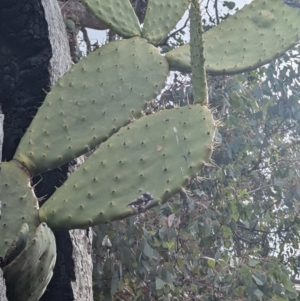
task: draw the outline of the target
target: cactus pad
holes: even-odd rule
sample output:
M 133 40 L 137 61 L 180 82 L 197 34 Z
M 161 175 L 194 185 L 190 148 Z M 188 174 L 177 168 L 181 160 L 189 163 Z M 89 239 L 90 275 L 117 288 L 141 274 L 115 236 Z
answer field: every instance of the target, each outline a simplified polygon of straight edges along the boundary
M 207 104 L 207 85 L 205 67 L 204 49 L 203 42 L 202 21 L 200 11 L 200 6 L 198 0 L 193 0 L 190 9 L 190 35 L 192 70 L 192 82 L 194 98 L 194 103 Z
M 142 36 L 147 39 L 150 43 L 154 44 L 158 44 L 162 39 L 166 37 L 169 32 L 173 29 L 180 20 L 182 16 L 187 9 L 190 2 L 190 0 L 176 0 L 178 1 L 170 0 L 163 0 L 165 1 L 157 0 L 150 0 L 148 4 L 145 18 L 142 32 Z
M 129 123 L 132 118 L 140 117 L 142 111 L 146 106 L 147 101 L 152 101 L 164 86 L 169 71 L 166 59 L 160 55 L 156 48 L 148 43 L 145 39 L 136 38 L 119 41 L 109 43 L 80 61 L 64 76 L 58 82 L 48 94 L 44 102 L 20 143 L 14 158 L 23 164 L 31 174 L 38 174 L 48 169 L 57 167 L 94 148 L 123 126 Z
M 13 241 L 9 249 L 6 253 L 4 260 L 4 266 L 9 264 L 11 262 L 25 249 L 27 242 L 28 238 L 29 230 L 28 224 L 24 223 L 21 228 L 18 234 L 14 240 Z
M 9 300 L 20 301 L 35 301 L 39 299 L 45 290 L 52 276 L 56 258 L 56 245 L 54 236 L 52 232 L 45 223 L 41 223 L 36 230 L 35 236 L 30 241 L 26 247 L 16 259 L 4 268 L 3 273 L 5 279 L 7 290 L 7 296 Z
M 141 32 L 139 21 L 131 5 L 129 0 L 82 0 L 82 2 L 91 12 L 94 15 L 101 21 L 118 34 L 126 38 L 130 38 L 136 36 L 140 36 Z
M 105 223 L 131 215 L 167 200 L 185 186 L 191 178 L 195 177 L 205 162 L 209 160 L 212 148 L 212 141 L 214 134 L 214 124 L 211 113 L 205 106 L 196 105 L 192 107 L 184 107 L 179 109 L 165 110 L 140 119 L 122 129 L 99 147 L 78 170 L 73 173 L 63 186 L 57 190 L 54 194 L 40 209 L 40 220 L 47 222 L 52 229 L 61 229 L 84 228 L 96 224 Z
M 33 237 L 37 226 L 39 224 L 38 219 L 38 203 L 33 190 L 30 185 L 30 180 L 28 175 L 19 162 L 15 161 L 9 162 L 2 162 L 0 172 L 0 194 L 1 206 L 0 233 L 0 257 L 4 258 L 6 253 L 11 246 L 16 236 L 24 223 L 28 224 L 30 230 L 29 234 L 29 238 Z
M 261 66 L 282 55 L 295 44 L 299 41 L 300 25 L 300 11 L 292 8 L 286 5 L 280 0 L 254 0 L 248 5 L 234 15 L 229 17 L 219 25 L 210 30 L 204 35 L 205 47 L 206 68 L 207 72 L 213 75 L 230 74 L 238 73 L 248 71 Z M 184 72 L 191 72 L 189 43 L 173 50 L 166 54 L 166 56 L 172 69 Z

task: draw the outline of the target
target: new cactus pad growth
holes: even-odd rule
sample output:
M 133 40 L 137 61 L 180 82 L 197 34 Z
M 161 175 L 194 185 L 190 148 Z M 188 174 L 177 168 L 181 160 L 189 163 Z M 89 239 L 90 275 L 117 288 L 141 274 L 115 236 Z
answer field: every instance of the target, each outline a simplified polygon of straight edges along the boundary
M 41 223 L 36 230 L 35 234 L 26 247 L 14 260 L 4 268 L 3 272 L 7 288 L 7 294 L 8 300 L 19 301 L 36 301 L 41 297 L 49 282 L 52 276 L 56 258 L 56 245 L 54 236 L 52 232 L 45 223 Z
M 300 27 L 300 11 L 292 8 L 285 4 L 280 0 L 254 0 L 221 23 L 204 34 L 205 47 L 206 69 L 208 73 L 213 75 L 232 74 L 249 71 L 268 63 L 272 60 L 282 55 L 299 41 Z M 169 52 L 166 56 L 172 69 L 184 72 L 191 72 L 190 44 L 186 44 Z
M 183 107 L 179 109 L 165 110 L 140 119 L 122 129 L 99 147 L 78 170 L 73 173 L 65 184 L 60 188 L 53 195 L 40 209 L 40 220 L 45 222 L 53 229 L 61 229 L 84 228 L 96 224 L 105 223 L 137 213 L 131 203 L 146 193 L 152 195 L 150 207 L 166 201 L 188 183 L 200 170 L 203 165 L 209 160 L 211 153 L 215 128 L 211 113 L 205 106 L 196 105 Z

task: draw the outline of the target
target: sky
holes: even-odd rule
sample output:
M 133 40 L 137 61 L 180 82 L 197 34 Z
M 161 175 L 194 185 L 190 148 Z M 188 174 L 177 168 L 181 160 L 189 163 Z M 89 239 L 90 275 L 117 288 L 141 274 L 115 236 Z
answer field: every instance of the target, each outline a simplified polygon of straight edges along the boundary
M 99 45 L 104 44 L 106 40 L 106 35 L 105 31 L 94 30 L 92 29 L 88 29 L 88 34 L 90 39 L 93 45 L 97 40 L 99 44 Z M 228 1 L 232 1 L 236 3 L 236 7 L 241 8 L 246 4 L 248 4 L 252 2 L 252 0 L 226 0 Z M 187 14 L 185 14 L 182 19 L 178 24 L 176 27 L 177 28 L 178 28 L 182 27 L 187 17 Z M 221 10 L 223 1 L 221 0 L 219 0 L 219 7 Z M 209 9 L 213 14 L 213 10 L 214 12 L 212 5 L 211 6 Z M 225 9 L 222 10 L 225 14 L 228 10 L 224 8 Z M 205 2 L 206 4 L 207 0 L 202 0 L 204 4 Z M 210 1 L 211 4 L 214 1 Z

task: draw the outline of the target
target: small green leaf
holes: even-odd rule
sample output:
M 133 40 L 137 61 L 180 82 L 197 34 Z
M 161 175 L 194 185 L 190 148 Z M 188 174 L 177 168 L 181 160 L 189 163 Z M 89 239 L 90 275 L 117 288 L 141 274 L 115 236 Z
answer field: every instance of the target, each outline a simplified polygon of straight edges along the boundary
M 248 262 L 248 265 L 251 267 L 253 267 L 257 265 L 258 263 L 259 265 L 259 261 L 255 260 L 251 258 L 250 258 Z
M 148 259 L 152 259 L 153 257 L 153 250 L 147 242 L 146 243 L 144 247 L 143 253 L 148 257 L 150 258 Z
M 160 278 L 156 278 L 156 290 L 160 290 L 164 288 L 162 287 L 164 287 L 166 283 L 161 279 Z
M 288 282 L 284 285 L 284 288 L 288 291 L 292 293 L 296 293 L 297 292 L 295 288 L 293 287 L 291 282 L 290 281 L 286 281 Z
M 182 205 L 180 204 L 175 204 L 177 203 L 171 205 L 171 211 L 173 214 L 177 214 L 182 208 Z
M 170 249 L 174 246 L 175 242 L 176 241 L 167 241 L 166 244 L 168 249 Z
M 228 238 L 232 236 L 232 232 L 230 228 L 229 227 L 224 225 L 223 227 L 222 225 L 222 230 L 224 237 L 224 238 Z
M 229 1 L 224 1 L 223 4 L 223 6 L 229 8 L 227 9 L 231 10 L 235 8 L 235 2 Z
M 253 275 L 252 276 L 252 277 L 256 283 L 258 285 L 262 286 L 263 284 L 263 282 L 259 279 Z
M 254 291 L 254 293 L 257 297 L 261 299 L 263 296 L 264 295 L 261 290 L 257 289 Z
M 218 261 L 220 258 L 222 254 L 221 252 L 217 252 L 215 255 L 215 259 L 214 257 L 215 261 Z
M 214 269 L 215 267 L 215 260 L 211 258 L 209 259 L 208 259 L 207 263 L 210 268 Z
M 238 297 L 244 296 L 243 295 L 245 290 L 245 286 L 241 286 L 237 287 L 234 291 L 234 295 Z

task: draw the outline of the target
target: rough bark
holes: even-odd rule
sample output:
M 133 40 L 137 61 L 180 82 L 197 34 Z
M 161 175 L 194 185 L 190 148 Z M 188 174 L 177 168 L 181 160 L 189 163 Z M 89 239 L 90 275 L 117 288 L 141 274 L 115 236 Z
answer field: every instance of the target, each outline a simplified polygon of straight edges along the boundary
M 48 25 L 49 39 L 51 46 L 52 52 L 52 56 L 50 60 L 49 72 L 50 76 L 50 85 L 53 86 L 62 75 L 68 71 L 71 67 L 72 63 L 69 51 L 69 46 L 64 22 L 62 16 L 60 12 L 60 8 L 57 1 L 51 0 L 41 0 L 42 5 L 44 9 L 45 14 L 45 18 Z
M 0 300 L 3 301 L 7 301 L 6 295 L 6 291 L 5 282 L 4 282 L 2 270 L 0 268 Z M 2 156 L 2 152 L 3 134 L 3 127 L 4 115 L 2 114 L 1 107 L 0 108 L 0 165 L 1 163 Z M 0 206 L 0 213 L 1 211 L 1 204 Z M 0 215 L 1 217 L 1 212 Z M 0 201 L 1 203 L 1 199 Z
M 64 231 L 54 234 L 59 242 L 58 250 L 60 247 L 60 257 L 62 260 L 62 266 L 59 262 L 56 266 L 56 271 L 60 270 L 53 278 L 45 295 L 40 299 L 42 300 L 54 300 L 52 296 L 55 296 L 55 300 L 60 299 L 66 295 L 70 295 L 65 300 L 92 301 L 92 265 L 91 252 L 88 252 L 90 242 L 93 237 L 88 237 L 85 230 L 74 230 L 70 232 Z M 69 50 L 69 46 L 65 27 L 62 16 L 60 12 L 60 8 L 56 0 L 41 0 L 45 13 L 45 17 L 48 24 L 49 38 L 52 50 L 52 57 L 50 61 L 50 84 L 53 85 L 65 72 L 69 70 L 72 64 Z M 67 176 L 75 170 L 83 161 L 82 157 L 72 161 L 71 165 L 67 166 Z M 67 269 L 69 278 L 65 278 L 65 273 L 60 273 L 63 265 Z M 65 286 L 61 286 L 61 280 L 67 280 Z M 54 193 L 54 187 L 52 185 L 52 190 L 50 194 Z M 66 239 L 65 241 L 61 241 L 57 238 Z M 65 294 L 67 289 L 69 294 Z M 56 294 L 60 291 L 60 295 Z M 66 244 L 69 247 L 65 248 Z M 51 294 L 51 287 L 53 288 Z M 47 295 L 52 297 L 50 299 Z
M 87 10 L 83 4 L 80 1 L 76 0 L 61 0 L 59 1 L 61 8 L 62 13 L 64 19 L 70 19 L 74 21 L 79 28 L 89 28 L 97 30 L 103 30 L 108 29 L 106 25 L 101 22 L 93 15 L 89 12 Z
M 1 105 L 0 108 L 0 163 L 1 165 L 2 157 L 2 148 L 4 136 L 3 127 L 4 119 L 4 115 L 2 114 Z
M 93 265 L 92 262 L 92 230 L 71 230 L 70 235 L 73 247 L 73 258 L 76 258 L 74 269 L 75 274 L 76 282 L 72 282 L 72 287 L 74 296 L 74 300 L 83 301 L 93 301 L 92 276 Z
M 104 30 L 109 28 L 97 19 L 96 17 L 89 12 L 81 2 L 80 0 L 59 0 L 60 5 L 61 9 L 64 19 L 71 19 L 80 28 L 89 28 L 97 30 Z M 146 11 L 148 0 L 130 0 L 131 3 L 139 19 L 140 23 L 143 23 Z
M 5 115 L 4 130 L 3 159 L 7 161 L 12 159 L 13 155 L 20 140 L 44 99 L 49 88 L 61 75 L 67 71 L 71 64 L 70 57 L 68 53 L 68 44 L 62 19 L 56 0 L 3 0 L 0 3 L 0 104 Z M 57 245 L 57 262 L 54 275 L 41 301 L 81 301 L 92 300 L 89 296 L 88 287 L 92 288 L 91 279 L 91 254 L 85 253 L 89 246 L 81 231 L 77 230 L 71 233 L 64 231 L 55 233 Z M 75 159 L 71 164 L 66 164 L 59 169 L 53 170 L 33 179 L 34 184 L 40 181 L 36 188 L 36 195 L 46 200 L 67 178 L 70 172 L 80 163 Z M 85 291 L 85 297 L 78 298 L 79 290 Z M 83 273 L 76 272 L 81 271 L 83 264 L 85 269 Z M 76 247 L 73 252 L 73 244 L 76 240 Z M 81 246 L 80 253 L 77 246 Z M 79 254 L 85 258 L 78 258 Z
M 3 301 L 7 301 L 6 294 L 6 290 L 4 281 L 3 276 L 2 270 L 0 268 L 0 300 Z

